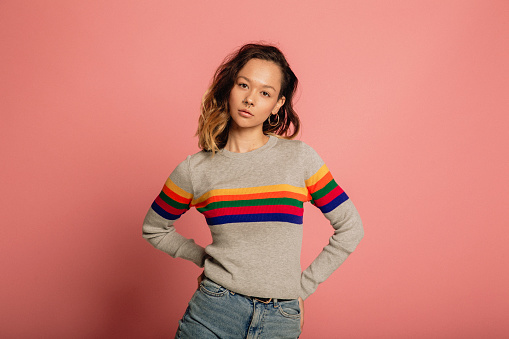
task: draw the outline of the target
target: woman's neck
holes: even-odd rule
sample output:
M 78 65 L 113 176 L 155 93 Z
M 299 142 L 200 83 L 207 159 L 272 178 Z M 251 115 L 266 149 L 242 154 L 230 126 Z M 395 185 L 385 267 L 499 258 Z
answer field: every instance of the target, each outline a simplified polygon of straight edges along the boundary
M 240 131 L 230 130 L 227 142 L 225 146 L 225 149 L 231 152 L 238 153 L 244 153 L 252 151 L 266 144 L 269 139 L 270 138 L 259 131 Z

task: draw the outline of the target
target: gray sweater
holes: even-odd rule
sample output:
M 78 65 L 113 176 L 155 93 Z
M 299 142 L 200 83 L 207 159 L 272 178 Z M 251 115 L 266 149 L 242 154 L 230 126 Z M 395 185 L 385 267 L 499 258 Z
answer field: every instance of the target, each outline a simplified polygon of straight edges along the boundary
M 285 299 L 306 298 L 316 290 L 319 284 L 329 277 L 356 247 L 363 236 L 363 228 L 358 212 L 347 195 L 337 184 L 321 158 L 311 147 L 301 141 L 281 139 L 270 135 L 269 141 L 258 149 L 245 153 L 234 153 L 223 149 L 213 156 L 208 152 L 202 151 L 186 158 L 171 174 L 146 215 L 143 226 L 143 235 L 152 245 L 174 257 L 187 259 L 204 268 L 205 276 L 234 292 L 250 296 Z M 305 270 L 301 273 L 300 258 L 303 224 L 303 204 L 308 201 L 319 208 L 334 228 L 334 233 L 322 251 Z M 192 206 L 204 215 L 211 232 L 213 242 L 204 248 L 175 231 L 174 222 Z

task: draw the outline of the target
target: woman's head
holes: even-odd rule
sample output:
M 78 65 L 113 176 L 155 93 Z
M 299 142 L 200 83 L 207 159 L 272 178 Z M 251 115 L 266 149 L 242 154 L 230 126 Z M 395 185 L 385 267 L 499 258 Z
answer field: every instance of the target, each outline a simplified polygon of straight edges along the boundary
M 293 108 L 292 100 L 296 90 L 298 81 L 281 51 L 275 46 L 259 44 L 246 44 L 226 58 L 216 71 L 211 85 L 205 94 L 203 99 L 197 134 L 199 135 L 199 145 L 202 149 L 215 152 L 226 145 L 231 119 L 230 94 L 237 96 L 238 92 L 232 93 L 232 88 L 239 85 L 238 80 L 239 72 L 244 69 L 243 73 L 254 65 L 276 65 L 280 72 L 277 77 L 281 83 L 274 87 L 279 87 L 277 93 L 272 90 L 271 95 L 276 95 L 273 100 L 279 103 L 272 113 L 279 115 L 270 116 L 263 124 L 263 134 L 273 133 L 288 138 L 293 138 L 299 131 L 300 123 L 297 115 Z M 248 62 L 253 59 L 264 62 Z M 249 63 L 248 67 L 244 67 Z

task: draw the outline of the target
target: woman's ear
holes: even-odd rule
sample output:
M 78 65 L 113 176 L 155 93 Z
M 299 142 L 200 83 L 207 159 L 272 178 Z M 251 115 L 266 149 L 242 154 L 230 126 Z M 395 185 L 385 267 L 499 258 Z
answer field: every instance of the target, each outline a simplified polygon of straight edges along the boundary
M 277 114 L 280 108 L 284 105 L 286 99 L 283 95 L 278 101 L 275 106 L 272 112 L 272 114 Z

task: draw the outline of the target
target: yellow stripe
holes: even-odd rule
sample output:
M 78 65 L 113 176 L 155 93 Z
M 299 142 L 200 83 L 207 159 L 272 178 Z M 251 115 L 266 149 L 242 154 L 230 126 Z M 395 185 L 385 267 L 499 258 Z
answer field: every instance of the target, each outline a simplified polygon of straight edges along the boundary
M 170 190 L 183 197 L 187 199 L 192 199 L 193 197 L 193 195 L 185 191 L 179 187 L 169 178 L 168 178 L 165 184 Z
M 313 175 L 309 178 L 310 179 L 305 180 L 306 188 L 315 184 L 329 172 L 329 170 L 325 164 Z
M 279 185 L 274 185 L 254 187 L 234 189 L 218 189 L 209 191 L 204 194 L 198 198 L 193 200 L 191 204 L 194 205 L 198 204 L 204 201 L 213 196 L 224 195 L 242 195 L 260 193 L 266 193 L 282 191 L 287 191 L 307 196 L 308 192 L 305 187 L 298 187 L 286 184 L 281 184 Z

